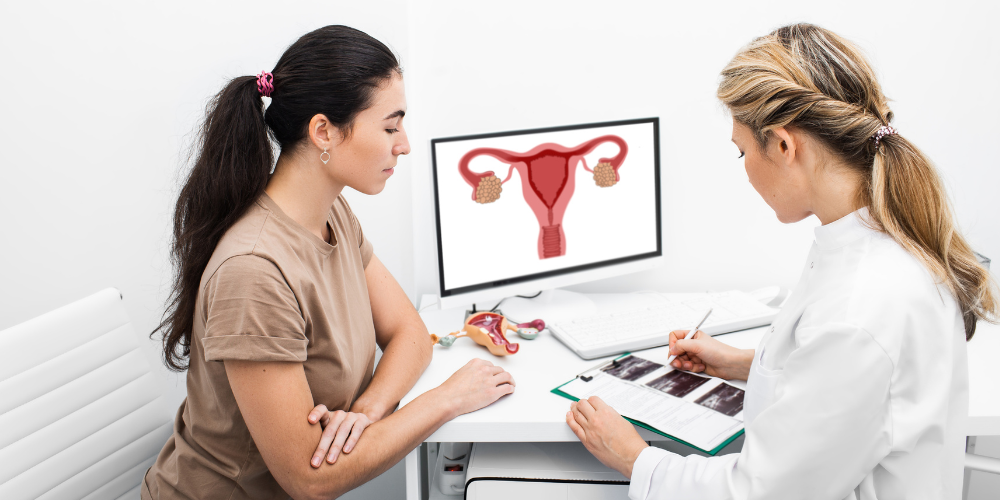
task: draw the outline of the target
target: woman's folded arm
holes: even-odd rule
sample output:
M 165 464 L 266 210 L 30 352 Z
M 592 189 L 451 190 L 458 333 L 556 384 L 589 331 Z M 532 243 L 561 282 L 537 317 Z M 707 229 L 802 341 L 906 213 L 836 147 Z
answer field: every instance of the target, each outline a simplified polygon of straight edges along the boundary
M 324 462 L 318 469 L 309 464 L 322 434 L 320 427 L 309 423 L 306 417 L 315 406 L 302 363 L 280 362 L 225 361 L 227 375 L 238 405 L 252 437 L 270 471 L 284 490 L 295 499 L 335 498 L 377 476 L 399 461 L 441 425 L 458 415 L 486 406 L 505 394 L 513 393 L 513 381 L 508 373 L 486 361 L 475 359 L 459 370 L 441 386 L 425 393 L 394 413 L 368 427 L 351 453 L 341 455 L 334 465 Z

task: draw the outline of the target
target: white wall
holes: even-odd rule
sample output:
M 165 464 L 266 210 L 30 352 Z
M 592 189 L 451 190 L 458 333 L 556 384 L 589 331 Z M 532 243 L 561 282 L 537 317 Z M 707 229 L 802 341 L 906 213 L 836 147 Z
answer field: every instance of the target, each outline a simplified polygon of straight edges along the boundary
M 182 160 L 208 99 L 230 78 L 272 69 L 284 49 L 301 35 L 326 24 L 341 23 L 362 29 L 388 44 L 407 60 L 406 3 L 396 0 L 377 10 L 357 2 L 301 2 L 277 15 L 274 2 L 236 2 L 224 7 L 193 1 L 162 3 L 105 2 L 101 4 L 21 2 L 5 6 L 0 22 L 0 88 L 5 99 L 0 126 L 3 193 L 0 208 L 7 215 L 0 247 L 3 275 L 0 291 L 0 330 L 106 287 L 119 287 L 138 331 L 147 334 L 158 324 L 172 276 L 168 253 L 173 205 L 179 185 Z M 403 159 L 401 168 L 379 200 L 351 191 L 347 193 L 383 261 L 407 289 L 413 289 L 410 219 L 396 215 L 410 206 L 410 170 Z M 182 378 L 164 376 L 168 389 L 183 389 Z M 161 367 L 156 346 L 150 343 L 150 360 Z
M 0 94 L 4 100 L 0 130 L 0 211 L 6 215 L 0 246 L 0 330 L 108 286 L 119 287 L 138 332 L 148 332 L 158 323 L 171 278 L 167 249 L 181 157 L 209 97 L 230 77 L 271 69 L 284 48 L 301 34 L 325 24 L 342 23 L 362 29 L 393 47 L 403 58 L 409 103 L 408 124 L 413 150 L 380 196 L 348 195 L 378 253 L 412 298 L 437 288 L 429 140 L 436 137 L 650 116 L 660 116 L 666 265 L 654 273 L 617 278 L 577 287 L 581 290 L 708 290 L 794 284 L 815 221 L 782 226 L 748 184 L 730 137 L 730 121 L 713 97 L 719 71 L 742 44 L 786 22 L 809 21 L 828 27 L 859 43 L 871 57 L 894 104 L 898 128 L 936 161 L 950 190 L 959 220 L 972 244 L 984 254 L 1000 259 L 1000 161 L 996 151 L 1000 41 L 991 31 L 1000 14 L 997 3 L 829 2 L 811 4 L 782 2 L 661 2 L 527 1 L 487 2 L 392 0 L 385 2 L 232 2 L 225 6 L 187 0 L 169 3 L 105 2 L 6 2 L 0 18 Z M 179 403 L 184 380 L 163 371 L 164 386 Z M 146 339 L 150 361 L 159 364 L 157 346 Z M 675 243 L 691 240 L 699 244 L 689 249 Z M 999 448 L 981 439 L 981 449 Z
M 995 118 L 1000 106 L 994 87 L 1000 76 L 997 38 L 990 32 L 1000 12 L 995 2 L 920 8 L 887 2 L 687 2 L 672 7 L 666 2 L 624 2 L 614 5 L 595 1 L 474 3 L 451 0 L 413 9 L 409 90 L 414 114 L 414 225 L 417 292 L 432 293 L 438 287 L 430 179 L 429 139 L 438 137 L 650 116 L 661 117 L 662 185 L 666 266 L 657 271 L 575 287 L 585 291 L 651 289 L 685 291 L 759 287 L 771 284 L 793 286 L 812 237 L 815 219 L 782 226 L 748 183 L 735 146 L 730 143 L 731 122 L 714 96 L 720 70 L 743 44 L 785 23 L 807 21 L 830 28 L 861 45 L 875 64 L 894 109 L 899 130 L 935 160 L 948 185 L 964 232 L 982 254 L 1000 256 L 1000 199 L 993 193 L 1000 182 L 999 162 L 993 148 L 1000 126 Z

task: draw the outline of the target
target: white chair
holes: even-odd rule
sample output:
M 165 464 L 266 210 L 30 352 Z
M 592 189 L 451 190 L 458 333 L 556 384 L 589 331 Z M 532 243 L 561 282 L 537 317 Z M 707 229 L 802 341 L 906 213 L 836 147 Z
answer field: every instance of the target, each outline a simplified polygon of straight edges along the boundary
M 965 470 L 976 470 L 996 474 L 1000 474 L 1000 459 L 982 456 L 969 453 L 966 453 L 965 458 Z
M 117 290 L 107 289 L 89 297 L 0 332 L 0 498 L 9 500 L 35 498 L 44 499 L 138 499 L 141 480 L 172 431 L 171 413 L 165 405 L 159 385 L 140 347 Z
M 1000 459 L 978 455 L 974 454 L 976 442 L 976 437 L 970 436 L 967 441 L 965 460 L 964 462 L 965 474 L 965 491 L 963 491 L 963 500 L 967 498 L 968 490 L 968 484 L 970 480 L 970 473 L 973 471 L 980 471 L 995 474 L 1000 474 Z M 974 252 L 978 260 L 986 269 L 990 269 L 991 259 L 988 258 L 978 253 Z
M 964 462 L 964 479 L 962 500 L 968 500 L 970 491 L 970 482 L 972 478 L 971 472 L 978 471 L 995 474 L 1000 474 L 1000 459 L 978 455 L 971 452 L 975 450 L 976 437 L 969 437 L 967 443 L 967 451 Z

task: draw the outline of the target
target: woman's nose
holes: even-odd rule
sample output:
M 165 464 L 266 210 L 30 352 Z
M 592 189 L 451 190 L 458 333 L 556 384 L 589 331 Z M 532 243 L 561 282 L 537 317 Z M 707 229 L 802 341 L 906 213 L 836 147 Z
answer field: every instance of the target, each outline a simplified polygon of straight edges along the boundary
M 403 132 L 399 134 L 400 136 L 400 140 L 394 147 L 392 152 L 396 155 L 405 155 L 410 153 L 410 146 L 405 132 Z

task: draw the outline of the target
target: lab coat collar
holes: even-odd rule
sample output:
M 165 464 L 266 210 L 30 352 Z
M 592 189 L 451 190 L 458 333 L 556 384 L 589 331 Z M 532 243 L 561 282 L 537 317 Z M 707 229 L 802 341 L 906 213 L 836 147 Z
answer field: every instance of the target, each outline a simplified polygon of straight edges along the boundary
M 833 222 L 814 228 L 816 244 L 822 249 L 832 249 L 841 247 L 851 243 L 871 233 L 873 229 L 865 222 L 869 220 L 869 212 L 867 207 L 863 207 Z

